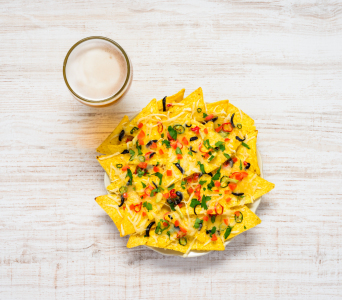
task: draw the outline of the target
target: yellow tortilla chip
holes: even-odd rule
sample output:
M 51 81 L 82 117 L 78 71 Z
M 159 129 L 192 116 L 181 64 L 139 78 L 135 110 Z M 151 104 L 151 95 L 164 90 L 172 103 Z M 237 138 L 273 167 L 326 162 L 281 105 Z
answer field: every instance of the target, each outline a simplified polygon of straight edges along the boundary
M 257 137 L 258 131 L 255 131 L 250 134 L 248 134 L 248 138 L 249 139 L 244 142 L 248 147 L 241 145 L 237 148 L 236 154 L 235 156 L 240 160 L 243 162 L 246 162 L 250 164 L 250 166 L 248 170 L 257 174 L 258 175 L 260 175 L 260 169 L 258 163 L 257 157 L 256 148 Z
M 175 117 L 175 116 L 180 114 L 184 114 L 188 116 L 192 116 L 192 119 L 196 120 L 200 122 L 204 120 L 203 115 L 203 114 L 206 110 L 206 107 L 204 102 L 202 88 L 199 88 L 193 92 L 181 101 L 180 103 L 184 104 L 184 106 L 173 106 L 170 110 L 170 118 Z M 187 110 L 190 109 L 190 111 Z
M 230 234 L 226 240 L 231 239 L 239 234 L 252 228 L 261 223 L 261 221 L 258 216 L 251 211 L 247 206 L 242 206 L 244 207 L 239 207 L 235 208 L 236 210 L 241 212 L 243 216 L 243 219 L 241 223 L 236 223 L 231 230 Z
M 100 196 L 95 199 L 96 201 L 101 207 L 110 217 L 111 218 L 118 229 L 121 237 L 135 232 L 135 230 L 131 223 L 127 222 L 127 215 L 125 211 L 122 207 L 118 208 L 118 201 L 115 201 L 114 197 L 112 197 L 109 195 L 103 195 L 105 196 Z
M 167 104 L 177 103 L 183 100 L 184 96 L 185 89 L 183 89 L 174 95 L 166 97 L 166 101 L 165 110 L 163 108 L 163 99 L 157 101 L 159 112 L 164 112 L 169 110 L 169 106 L 168 108 Z
M 148 237 L 143 236 L 146 234 L 142 234 L 138 235 L 138 234 L 136 235 L 130 235 L 129 239 L 127 243 L 127 248 L 133 248 L 141 245 L 145 245 L 147 243 L 148 239 Z
M 117 145 L 120 143 L 119 138 L 120 133 L 129 122 L 129 120 L 128 116 L 124 116 L 123 118 L 118 125 L 114 130 L 101 144 L 97 149 L 97 152 L 105 154 L 112 154 L 108 148 L 109 145 Z
M 138 132 L 138 130 L 133 131 L 135 130 L 132 128 L 138 128 L 138 124 L 144 120 L 148 120 L 149 116 L 153 114 L 157 114 L 160 112 L 159 111 L 156 99 L 153 99 L 146 107 L 142 109 L 142 110 L 134 119 L 130 121 L 126 127 L 125 132 L 126 136 L 135 136 Z

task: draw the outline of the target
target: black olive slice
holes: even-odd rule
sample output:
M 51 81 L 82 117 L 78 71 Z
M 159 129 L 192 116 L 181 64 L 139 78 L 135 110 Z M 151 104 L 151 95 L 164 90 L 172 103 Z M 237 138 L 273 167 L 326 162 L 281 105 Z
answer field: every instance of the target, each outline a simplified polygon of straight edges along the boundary
M 146 236 L 148 237 L 151 235 L 149 235 L 151 228 L 155 223 L 153 220 L 147 227 L 146 230 Z
M 190 142 L 197 140 L 198 138 L 199 137 L 195 136 L 190 138 Z
M 241 137 L 236 136 L 236 139 L 241 142 L 245 141 L 246 139 L 246 137 L 244 137 L 244 139 L 239 138 Z
M 166 110 L 166 100 L 167 96 L 165 96 L 162 100 L 163 108 L 164 113 Z
M 121 203 L 117 206 L 120 207 L 124 204 L 125 198 L 124 199 L 123 195 L 121 195 Z
M 175 163 L 175 166 L 179 169 L 182 174 L 184 174 L 184 170 L 183 169 L 180 165 L 179 163 Z
M 125 134 L 125 132 L 126 131 L 122 130 L 119 135 L 119 141 L 121 141 Z
M 129 152 L 129 150 L 125 149 L 127 150 L 124 150 L 120 153 L 123 154 L 128 154 Z
M 159 141 L 157 140 L 150 140 L 146 145 L 146 147 L 149 147 L 153 144 L 151 143 L 156 143 Z
M 231 117 L 231 124 L 234 129 L 235 127 L 233 120 L 235 113 L 233 113 Z
M 243 193 L 233 193 L 235 192 L 231 193 L 236 196 L 243 196 L 245 194 Z

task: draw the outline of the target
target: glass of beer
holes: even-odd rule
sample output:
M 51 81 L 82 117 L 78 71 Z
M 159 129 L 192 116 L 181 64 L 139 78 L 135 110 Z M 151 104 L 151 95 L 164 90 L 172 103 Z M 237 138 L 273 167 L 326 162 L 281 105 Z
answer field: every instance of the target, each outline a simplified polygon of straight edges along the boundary
M 63 66 L 63 74 L 66 85 L 73 96 L 82 103 L 91 106 L 98 107 L 110 105 L 116 101 L 127 92 L 131 84 L 133 76 L 133 71 L 132 64 L 125 50 L 117 43 L 109 38 L 98 36 L 92 36 L 81 40 L 73 45 L 66 55 Z

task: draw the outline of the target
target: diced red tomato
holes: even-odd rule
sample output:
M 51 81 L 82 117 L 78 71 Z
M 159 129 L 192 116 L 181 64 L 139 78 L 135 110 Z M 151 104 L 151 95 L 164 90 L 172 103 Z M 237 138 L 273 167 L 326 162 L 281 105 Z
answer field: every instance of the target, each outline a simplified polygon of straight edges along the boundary
M 239 160 L 235 157 L 233 158 L 232 159 L 234 163 L 238 161 Z
M 239 172 L 241 173 L 243 178 L 244 178 L 248 177 L 248 173 L 246 172 Z
M 142 216 L 145 217 L 147 215 L 146 212 L 142 212 Z
M 196 126 L 193 128 L 190 129 L 197 134 L 199 134 L 200 127 Z
M 140 140 L 139 141 L 139 145 L 144 145 L 144 141 L 142 139 Z
M 154 166 L 153 170 L 155 171 L 153 172 L 159 172 L 160 169 L 158 168 L 160 167 Z
M 132 204 L 129 206 L 130 210 L 134 210 L 134 206 L 135 208 L 134 204 Z
M 208 129 L 206 128 L 203 130 L 205 134 L 208 134 Z
M 143 123 L 141 121 L 138 125 L 138 127 L 139 129 L 143 127 Z
M 165 193 L 164 192 L 163 197 L 167 199 L 168 197 L 169 199 L 170 194 L 169 193 Z
M 191 183 L 192 181 L 192 177 L 190 177 L 186 179 L 187 183 Z
M 159 149 L 159 154 L 162 155 L 164 154 L 164 151 L 161 149 Z
M 213 234 L 211 239 L 212 241 L 216 241 L 217 239 L 217 238 L 216 234 Z
M 229 224 L 229 220 L 227 219 L 223 219 L 224 223 L 228 226 Z
M 220 132 L 222 129 L 222 125 L 218 127 L 214 130 L 217 132 Z
M 180 223 L 179 222 L 177 219 L 174 224 L 177 228 L 178 227 Z
M 230 140 L 231 139 L 227 138 L 226 137 L 225 142 L 229 142 Z
M 163 222 L 163 226 L 166 226 L 164 227 L 168 226 L 168 223 L 167 222 Z
M 147 163 L 145 162 L 140 162 L 138 165 L 139 168 L 144 169 L 147 167 Z
M 246 167 L 247 163 L 245 160 L 243 163 Z
M 166 105 L 168 106 L 166 107 L 172 107 L 174 105 L 171 103 Z
M 209 158 L 210 155 L 207 153 L 205 154 L 204 155 L 205 160 L 206 159 Z
M 178 154 L 177 157 L 177 159 L 183 159 L 183 156 L 180 154 Z
M 236 189 L 237 185 L 236 183 L 231 183 L 228 185 L 229 187 L 232 191 Z
M 215 185 L 216 187 L 220 187 L 221 185 L 222 184 L 218 181 L 215 181 Z
M 203 219 L 204 221 L 208 221 L 209 219 L 209 217 L 208 216 L 204 216 Z
M 227 198 L 226 201 L 228 204 L 231 200 L 231 198 Z
M 192 189 L 191 187 L 187 189 L 187 191 L 189 195 L 192 194 L 194 190 L 193 191 L 193 187 Z
M 213 114 L 209 114 L 209 115 L 205 117 L 205 121 L 211 121 L 209 120 L 213 119 L 214 115 Z
M 238 217 L 240 214 L 240 213 L 241 212 L 237 211 L 233 213 Z
M 127 193 L 123 193 L 122 197 L 123 195 L 123 198 L 127 198 Z
M 229 190 L 225 190 L 224 193 L 227 194 L 231 194 L 231 191 Z
M 171 146 L 174 150 L 175 149 L 178 147 L 177 142 L 178 141 L 176 141 L 172 143 Z
M 127 165 L 123 167 L 122 170 L 123 171 L 128 171 L 126 170 L 131 168 Z
M 199 178 L 199 174 L 195 173 L 197 174 L 194 174 L 192 178 L 193 178 L 193 182 L 197 182 Z
M 126 143 L 132 141 L 133 139 L 133 137 L 127 137 L 126 142 Z
M 207 212 L 207 214 L 213 214 L 213 210 L 212 209 L 208 209 Z
M 145 133 L 142 129 L 139 133 L 137 138 L 139 139 L 139 140 L 144 138 L 145 137 Z
M 149 147 L 152 149 L 157 149 L 157 144 L 153 142 L 151 146 Z
M 182 142 L 184 145 L 188 145 L 189 143 L 186 137 L 183 137 Z
M 182 208 L 184 204 L 183 203 L 179 203 L 178 205 L 181 209 Z
M 181 227 L 180 226 L 180 230 L 184 233 L 187 233 L 187 230 L 185 228 Z
M 167 176 L 172 176 L 172 170 L 167 170 L 166 174 L 167 172 Z

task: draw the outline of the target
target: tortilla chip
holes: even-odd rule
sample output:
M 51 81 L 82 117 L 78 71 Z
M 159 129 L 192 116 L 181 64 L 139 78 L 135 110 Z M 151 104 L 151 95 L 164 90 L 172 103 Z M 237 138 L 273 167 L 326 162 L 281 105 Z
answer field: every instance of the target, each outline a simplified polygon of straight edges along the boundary
M 141 245 L 145 245 L 147 243 L 148 239 L 148 237 L 143 236 L 146 234 L 138 234 L 136 235 L 130 235 L 129 239 L 127 243 L 127 248 L 133 248 Z
M 218 237 L 216 241 L 211 241 L 211 239 L 209 235 L 207 235 L 207 238 L 205 242 L 195 241 L 195 242 L 191 248 L 191 250 L 210 251 L 214 250 L 221 251 L 225 250 L 225 247 L 221 239 Z M 210 243 L 209 241 L 210 239 Z
M 237 206 L 236 211 L 240 211 L 243 215 L 243 219 L 241 223 L 236 223 L 232 229 L 230 234 L 226 240 L 232 239 L 234 237 L 245 231 L 246 231 L 252 228 L 261 223 L 261 221 L 258 216 L 251 211 L 247 206 L 242 206 L 244 207 L 238 207 Z
M 119 135 L 120 133 L 129 122 L 129 120 L 128 116 L 124 116 L 123 118 L 118 125 L 114 130 L 101 144 L 97 149 L 97 152 L 105 154 L 112 154 L 112 153 L 108 147 L 110 145 L 117 145 L 120 143 L 119 139 Z
M 260 175 L 260 169 L 258 163 L 256 149 L 257 136 L 258 132 L 256 130 L 250 134 L 248 134 L 248 141 L 243 142 L 249 147 L 245 147 L 244 145 L 240 145 L 237 149 L 235 157 L 236 156 L 240 161 L 240 158 L 242 162 L 246 162 L 251 164 L 248 170 L 257 174 L 258 175 Z
M 109 195 L 103 195 L 105 196 L 100 196 L 95 199 L 95 200 L 101 207 L 110 217 L 111 218 L 118 229 L 121 237 L 135 232 L 135 230 L 131 223 L 127 222 L 127 214 L 123 208 L 116 206 L 119 204 Z
M 183 100 L 184 96 L 185 89 L 182 89 L 177 93 L 171 96 L 166 97 L 166 109 L 165 111 L 167 111 L 169 110 L 169 106 L 168 108 L 167 104 L 177 103 Z M 158 106 L 159 112 L 163 112 L 163 99 L 162 99 L 156 102 Z
M 202 88 L 199 88 L 193 92 L 181 101 L 180 103 L 184 104 L 184 106 L 173 106 L 170 110 L 170 118 L 174 117 L 182 113 L 188 116 L 192 116 L 192 119 L 196 120 L 200 122 L 204 121 L 203 114 L 206 110 L 206 107 L 204 102 Z M 191 109 L 191 112 L 187 111 L 187 109 Z
M 138 128 L 138 124 L 142 121 L 144 120 L 148 120 L 148 116 L 152 114 L 158 114 L 159 112 L 157 103 L 156 99 L 153 99 L 146 107 L 142 109 L 142 110 L 134 119 L 130 121 L 126 127 L 125 131 L 127 136 L 135 136 L 138 132 L 138 130 L 132 132 L 133 128 Z

